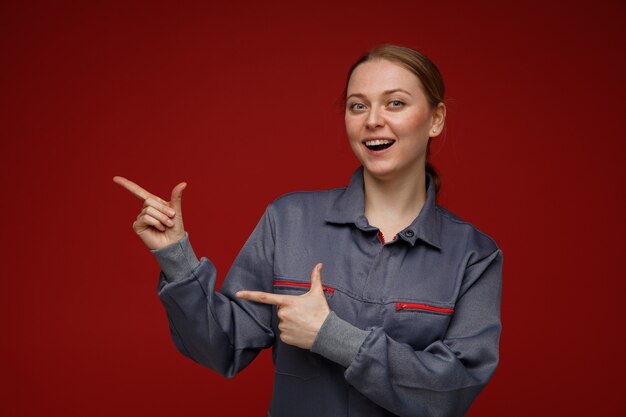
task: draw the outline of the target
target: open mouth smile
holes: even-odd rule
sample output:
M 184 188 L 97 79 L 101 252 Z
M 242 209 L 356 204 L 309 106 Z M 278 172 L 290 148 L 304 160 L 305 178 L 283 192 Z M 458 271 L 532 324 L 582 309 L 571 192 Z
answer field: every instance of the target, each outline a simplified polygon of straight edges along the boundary
M 389 139 L 384 139 L 380 138 L 382 139 L 373 139 L 367 140 L 363 142 L 365 146 L 366 146 L 368 150 L 376 152 L 377 151 L 381 151 L 387 149 L 392 146 L 395 142 L 395 140 Z

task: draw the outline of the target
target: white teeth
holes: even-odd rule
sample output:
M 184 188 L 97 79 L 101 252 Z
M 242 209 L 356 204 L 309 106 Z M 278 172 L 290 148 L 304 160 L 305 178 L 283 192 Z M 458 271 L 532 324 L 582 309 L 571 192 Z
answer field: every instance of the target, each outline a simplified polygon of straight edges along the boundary
M 365 145 L 368 146 L 382 145 L 391 143 L 395 142 L 393 140 L 383 139 L 377 139 L 373 140 L 370 140 L 365 142 Z

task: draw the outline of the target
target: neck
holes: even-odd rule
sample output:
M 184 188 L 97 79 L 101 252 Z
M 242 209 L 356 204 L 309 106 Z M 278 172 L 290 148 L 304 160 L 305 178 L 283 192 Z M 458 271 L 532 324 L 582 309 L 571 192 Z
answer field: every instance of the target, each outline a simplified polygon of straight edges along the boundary
M 425 202 L 427 196 L 425 182 L 427 176 L 423 167 L 418 168 L 389 178 L 376 178 L 364 169 L 365 214 L 371 225 L 380 226 L 384 224 L 400 224 L 404 227 L 417 217 Z

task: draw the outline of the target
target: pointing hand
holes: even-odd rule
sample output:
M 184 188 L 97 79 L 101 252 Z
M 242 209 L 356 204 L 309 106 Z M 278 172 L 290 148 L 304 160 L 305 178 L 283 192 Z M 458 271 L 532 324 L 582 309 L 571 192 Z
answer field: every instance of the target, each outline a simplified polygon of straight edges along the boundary
M 322 264 L 318 263 L 313 269 L 310 276 L 311 282 L 310 290 L 305 294 L 298 296 L 276 294 L 257 291 L 240 291 L 235 295 L 240 298 L 267 304 L 277 305 L 277 315 L 280 321 L 278 327 L 280 331 L 280 339 L 285 343 L 305 349 L 310 349 L 323 323 L 330 312 L 323 288 L 321 274 Z
M 135 183 L 123 177 L 115 176 L 112 180 L 122 186 L 144 202 L 143 207 L 132 227 L 135 232 L 149 249 L 159 249 L 177 241 L 184 237 L 185 232 L 183 224 L 182 213 L 182 193 L 187 184 L 183 182 L 175 186 L 171 193 L 171 200 L 167 202 L 157 196 L 150 193 Z

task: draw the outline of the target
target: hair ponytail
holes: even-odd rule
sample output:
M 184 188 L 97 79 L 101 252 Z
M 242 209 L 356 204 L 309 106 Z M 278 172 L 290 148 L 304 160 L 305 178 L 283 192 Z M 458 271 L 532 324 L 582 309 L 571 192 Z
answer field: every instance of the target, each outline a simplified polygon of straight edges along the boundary
M 426 162 L 426 173 L 430 174 L 434 183 L 436 196 L 438 194 L 441 187 L 441 180 L 437 171 L 433 165 L 429 162 Z

